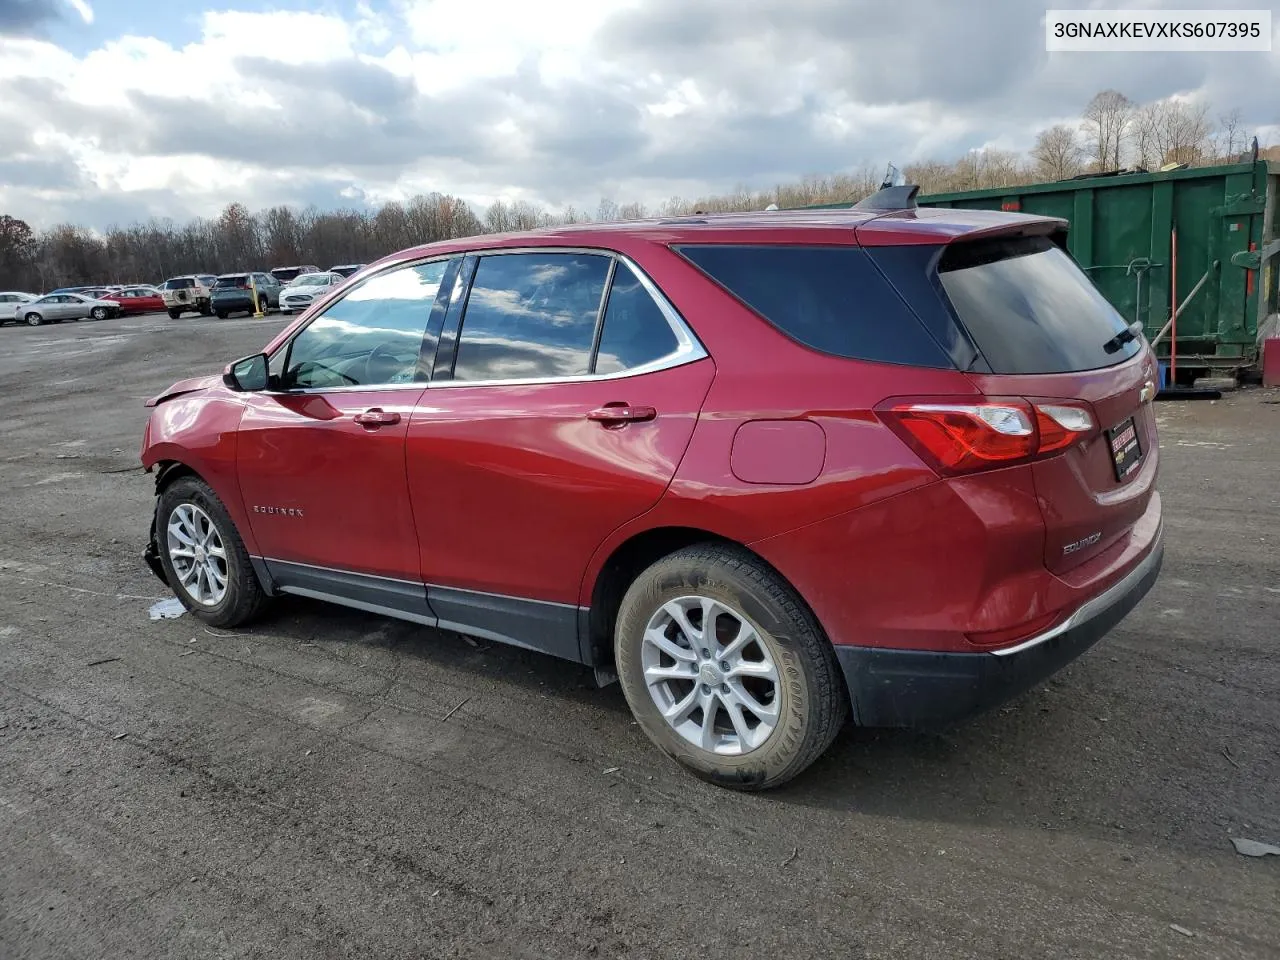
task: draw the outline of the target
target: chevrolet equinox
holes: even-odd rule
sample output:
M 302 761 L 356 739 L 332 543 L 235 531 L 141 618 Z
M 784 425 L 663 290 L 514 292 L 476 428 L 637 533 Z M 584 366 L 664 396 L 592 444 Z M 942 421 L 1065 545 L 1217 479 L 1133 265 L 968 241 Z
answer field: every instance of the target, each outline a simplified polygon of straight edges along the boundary
M 1016 695 L 1086 650 L 1133 608 L 1156 580 L 1163 555 L 1151 347 L 1101 296 L 1067 253 L 1064 221 L 1018 214 L 914 207 L 914 189 L 890 188 L 849 210 L 758 213 L 598 224 L 434 243 L 390 256 L 316 302 L 260 353 L 229 364 L 221 375 L 181 381 L 151 400 L 141 455 L 158 493 L 146 560 L 195 616 L 219 628 L 247 623 L 277 594 L 295 594 L 520 646 L 593 667 L 604 683 L 616 677 L 639 725 L 657 746 L 698 776 L 729 787 L 760 790 L 790 780 L 826 750 L 847 717 L 869 726 L 930 726 L 954 722 Z

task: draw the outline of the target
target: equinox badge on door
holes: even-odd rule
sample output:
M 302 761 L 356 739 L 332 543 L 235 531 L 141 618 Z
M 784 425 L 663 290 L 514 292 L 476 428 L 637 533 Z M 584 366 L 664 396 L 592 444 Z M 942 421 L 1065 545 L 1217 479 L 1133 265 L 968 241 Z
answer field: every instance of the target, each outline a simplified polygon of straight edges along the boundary
M 255 513 L 303 518 L 303 510 L 299 508 L 291 508 L 254 505 L 253 510 Z

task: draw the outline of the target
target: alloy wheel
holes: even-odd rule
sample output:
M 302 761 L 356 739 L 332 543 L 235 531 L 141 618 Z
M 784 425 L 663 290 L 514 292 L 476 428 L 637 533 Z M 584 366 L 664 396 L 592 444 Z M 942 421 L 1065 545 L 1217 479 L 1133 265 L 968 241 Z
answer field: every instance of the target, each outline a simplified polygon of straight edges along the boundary
M 686 596 L 667 601 L 653 615 L 646 626 L 641 651 L 641 663 L 647 690 L 667 724 L 688 743 L 714 754 L 729 756 L 745 754 L 765 744 L 779 723 L 782 688 L 770 640 L 740 613 L 719 600 L 701 596 Z
M 210 607 L 218 605 L 226 595 L 229 577 L 226 549 L 221 535 L 209 515 L 197 505 L 190 503 L 181 503 L 172 510 L 167 523 L 167 549 L 174 572 L 184 592 L 197 604 Z

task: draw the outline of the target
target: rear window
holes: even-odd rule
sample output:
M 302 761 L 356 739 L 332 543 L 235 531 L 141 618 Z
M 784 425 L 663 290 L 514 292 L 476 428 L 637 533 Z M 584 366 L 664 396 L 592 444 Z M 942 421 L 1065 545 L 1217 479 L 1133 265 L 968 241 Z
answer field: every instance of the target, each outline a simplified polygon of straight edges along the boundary
M 819 247 L 791 245 L 724 245 L 680 246 L 678 252 L 785 335 L 813 349 L 838 357 L 937 368 L 953 368 L 953 363 L 885 279 L 862 248 L 850 246 Z
M 171 290 L 186 289 L 196 286 L 193 278 L 176 278 L 166 281 L 165 288 Z
M 1128 325 L 1069 256 L 1046 236 L 960 242 L 947 247 L 938 264 L 939 279 L 955 311 L 996 374 L 1040 374 L 1074 372 L 1112 366 L 1134 356 L 1141 348 L 1140 338 L 1117 344 L 1116 336 L 1125 332 Z
M 248 286 L 249 281 L 247 275 L 237 275 L 218 278 L 215 284 L 215 289 L 230 289 Z

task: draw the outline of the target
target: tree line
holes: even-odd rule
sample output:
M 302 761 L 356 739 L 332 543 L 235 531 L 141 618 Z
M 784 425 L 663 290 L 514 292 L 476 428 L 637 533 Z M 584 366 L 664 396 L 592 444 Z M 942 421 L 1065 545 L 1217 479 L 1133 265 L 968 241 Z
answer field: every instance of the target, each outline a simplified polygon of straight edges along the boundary
M 764 209 L 772 203 L 784 208 L 821 203 L 855 202 L 878 189 L 882 168 L 865 165 L 851 173 L 813 175 L 765 191 L 740 187 L 729 193 L 692 199 L 675 197 L 655 206 L 601 199 L 595 211 L 551 211 L 530 202 L 495 202 L 479 214 L 459 197 L 435 192 L 385 204 L 375 211 L 298 209 L 278 205 L 254 214 L 239 202 L 230 203 L 218 217 L 179 224 L 165 218 L 97 231 L 73 224 L 60 224 L 38 233 L 11 215 L 0 216 L 0 289 L 46 291 L 60 286 L 99 283 L 159 282 L 171 276 L 200 271 L 216 273 L 310 263 L 324 268 L 341 263 L 366 262 L 417 244 L 487 233 L 527 230 L 570 223 Z M 1154 170 L 1170 163 L 1200 165 L 1237 159 L 1247 153 L 1249 134 L 1237 109 L 1213 118 L 1207 104 L 1175 97 L 1140 105 L 1114 89 L 1093 96 L 1077 124 L 1059 124 L 1040 131 L 1028 155 L 990 148 L 974 150 L 952 162 L 929 161 L 905 166 L 903 175 L 924 194 L 1011 186 L 1126 168 Z M 1280 160 L 1280 146 L 1263 152 Z

